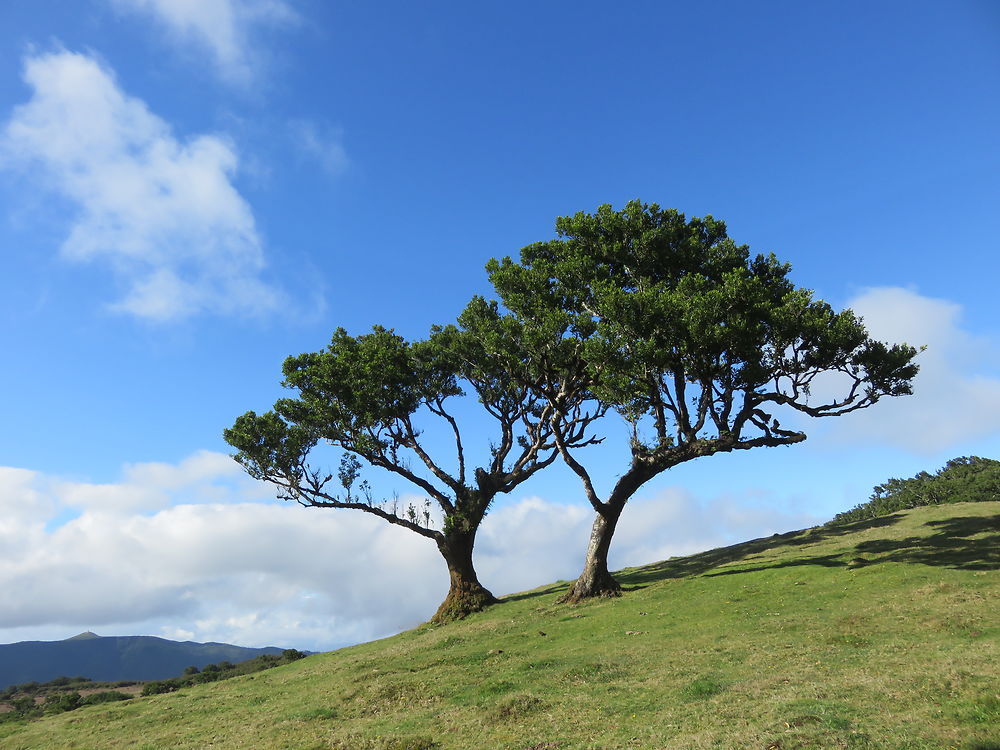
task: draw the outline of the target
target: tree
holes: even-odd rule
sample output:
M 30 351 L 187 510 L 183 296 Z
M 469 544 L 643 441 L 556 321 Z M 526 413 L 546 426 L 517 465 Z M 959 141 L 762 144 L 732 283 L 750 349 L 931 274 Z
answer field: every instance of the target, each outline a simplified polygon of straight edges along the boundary
M 561 405 L 547 396 L 553 408 L 553 439 L 566 464 L 576 473 L 596 514 L 582 572 L 566 599 L 619 594 L 621 588 L 608 571 L 607 557 L 614 531 L 626 503 L 645 482 L 676 465 L 701 457 L 739 450 L 795 444 L 807 438 L 799 428 L 782 427 L 775 415 L 780 409 L 817 417 L 839 416 L 874 405 L 881 397 L 909 394 L 917 367 L 912 361 L 918 351 L 904 344 L 890 345 L 871 340 L 859 318 L 848 309 L 839 313 L 787 279 L 790 268 L 771 255 L 755 257 L 728 237 L 725 224 L 711 217 L 687 219 L 677 211 L 633 201 L 617 212 L 605 204 L 594 213 L 556 219 L 557 239 L 524 247 L 519 264 L 507 258 L 487 264 L 488 273 L 503 303 L 525 329 L 550 330 L 557 319 L 588 377 L 590 394 L 631 425 L 630 461 L 607 495 L 602 499 L 588 470 L 565 439 Z M 818 400 L 809 396 L 834 388 L 836 395 Z
M 473 549 L 477 530 L 497 494 L 509 492 L 559 457 L 553 438 L 552 406 L 525 386 L 527 363 L 514 334 L 506 344 L 488 350 L 481 338 L 460 326 L 435 327 L 426 340 L 411 342 L 380 326 L 357 338 L 338 328 L 327 349 L 286 359 L 283 385 L 298 392 L 297 398 L 280 399 L 267 414 L 245 413 L 223 435 L 239 451 L 235 457 L 252 476 L 277 486 L 282 497 L 309 507 L 342 508 L 368 513 L 434 541 L 451 576 L 449 592 L 433 618 L 438 622 L 461 617 L 497 601 L 479 581 L 473 563 Z M 466 387 L 475 395 L 496 428 L 482 466 L 475 466 L 452 404 L 466 394 Z M 365 465 L 401 478 L 427 497 L 425 506 L 401 505 L 396 499 L 376 498 L 370 482 L 358 479 Z M 566 401 L 559 422 L 561 442 L 576 449 L 589 443 L 585 428 L 597 417 Z M 338 489 L 334 489 L 332 473 L 312 468 L 306 460 L 320 442 L 343 451 L 337 476 Z M 420 426 L 432 421 L 449 435 L 448 463 L 430 452 Z M 430 502 L 439 507 L 443 520 L 440 529 L 434 527 Z M 474 311 L 466 316 L 472 323 L 477 318 Z

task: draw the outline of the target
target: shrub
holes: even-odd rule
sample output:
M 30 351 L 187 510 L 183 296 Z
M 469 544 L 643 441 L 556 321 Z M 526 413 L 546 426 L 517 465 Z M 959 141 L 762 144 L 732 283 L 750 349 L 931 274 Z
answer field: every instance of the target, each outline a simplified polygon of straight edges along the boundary
M 952 459 L 934 475 L 922 471 L 910 479 L 889 479 L 885 483 L 875 486 L 869 500 L 845 512 L 836 515 L 828 524 L 835 525 L 873 519 L 900 511 L 922 506 L 963 502 L 983 502 L 1000 500 L 1000 461 L 971 456 Z
M 44 706 L 45 710 L 51 712 L 64 712 L 74 710 L 80 706 L 82 702 L 81 695 L 77 692 L 69 692 L 65 693 L 54 693 L 47 696 Z
M 81 705 L 90 705 L 127 700 L 131 699 L 131 695 L 118 691 L 103 691 L 84 697 L 81 702 Z
M 144 696 L 148 696 L 166 693 L 176 690 L 176 684 L 171 680 L 166 680 L 162 681 L 152 681 L 145 684 L 141 694 Z

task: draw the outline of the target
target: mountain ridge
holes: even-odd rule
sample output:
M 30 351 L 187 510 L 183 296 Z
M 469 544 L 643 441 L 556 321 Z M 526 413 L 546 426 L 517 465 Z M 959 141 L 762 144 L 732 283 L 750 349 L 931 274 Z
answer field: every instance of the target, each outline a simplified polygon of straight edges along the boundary
M 0 644 L 0 689 L 28 682 L 46 682 L 61 676 L 81 676 L 102 682 L 162 680 L 178 675 L 188 666 L 203 667 L 208 664 L 222 661 L 239 662 L 264 654 L 281 654 L 283 649 L 276 647 L 253 648 L 215 642 L 174 641 L 156 636 L 101 636 L 87 631 L 70 638 L 57 641 L 22 641 L 10 644 Z

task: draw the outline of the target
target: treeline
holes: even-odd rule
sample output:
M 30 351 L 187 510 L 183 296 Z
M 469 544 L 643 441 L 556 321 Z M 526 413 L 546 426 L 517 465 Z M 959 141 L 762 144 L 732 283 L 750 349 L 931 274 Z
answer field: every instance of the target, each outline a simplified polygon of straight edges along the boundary
M 923 471 L 908 479 L 893 478 L 875 487 L 868 501 L 835 516 L 828 524 L 835 525 L 871 519 L 908 509 L 924 506 L 965 502 L 984 502 L 1000 500 L 1000 461 L 974 456 L 954 458 L 934 474 Z
M 141 693 L 145 696 L 173 692 L 184 687 L 223 680 L 238 676 L 257 672 L 299 660 L 308 655 L 295 649 L 285 649 L 281 655 L 266 654 L 236 664 L 226 661 L 215 664 L 209 664 L 200 669 L 193 666 L 187 668 L 183 675 L 165 680 L 146 682 Z
M 133 699 L 134 695 L 114 688 L 128 688 L 143 684 L 141 695 L 145 696 L 171 692 L 187 686 L 217 681 L 265 670 L 304 658 L 307 654 L 294 649 L 285 649 L 281 655 L 266 654 L 235 664 L 228 661 L 206 665 L 200 669 L 194 666 L 188 667 L 181 676 L 164 680 L 141 683 L 133 681 L 121 681 L 114 683 L 96 682 L 86 677 L 60 677 L 45 683 L 34 681 L 11 686 L 0 692 L 0 722 L 26 720 L 73 710 L 86 706 Z

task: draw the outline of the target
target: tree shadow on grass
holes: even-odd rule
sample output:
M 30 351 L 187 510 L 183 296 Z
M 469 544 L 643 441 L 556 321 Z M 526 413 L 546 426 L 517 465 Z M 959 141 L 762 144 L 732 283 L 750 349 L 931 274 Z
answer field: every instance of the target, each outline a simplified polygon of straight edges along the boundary
M 737 562 L 779 547 L 792 547 L 813 544 L 829 539 L 869 529 L 886 527 L 896 523 L 903 518 L 899 513 L 867 520 L 833 526 L 822 526 L 765 537 L 680 558 L 671 559 L 643 567 L 634 571 L 622 572 L 616 576 L 622 583 L 637 587 L 659 580 L 689 577 L 705 574 L 717 567 Z M 834 567 L 845 563 L 835 561 L 840 555 L 828 555 L 806 558 L 813 564 Z M 755 568 L 744 568 L 738 571 L 723 571 L 728 573 L 805 564 L 802 560 L 771 564 Z
M 966 570 L 1000 570 L 1000 515 L 984 517 L 960 517 L 928 522 L 924 526 L 935 531 L 929 535 L 895 540 L 873 540 L 858 544 L 853 554 L 849 552 L 805 556 L 723 570 L 713 569 L 751 558 L 755 555 L 783 546 L 800 546 L 847 533 L 887 526 L 900 520 L 901 516 L 895 515 L 834 527 L 823 527 L 764 538 L 683 558 L 666 561 L 622 574 L 619 579 L 633 585 L 668 579 L 700 575 L 718 576 L 809 565 L 827 567 L 860 567 L 885 562 L 915 563 Z
M 924 537 L 913 537 L 901 540 L 874 540 L 858 544 L 857 549 L 860 554 L 878 555 L 878 562 L 888 561 L 918 563 L 967 570 L 1000 570 L 1000 514 L 989 517 L 958 517 L 928 522 L 926 526 L 934 528 L 938 532 Z
M 558 583 L 542 588 L 506 596 L 500 597 L 501 601 L 505 603 L 525 600 L 553 594 L 565 592 L 569 586 L 567 582 Z

